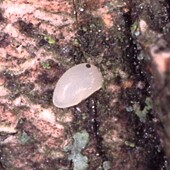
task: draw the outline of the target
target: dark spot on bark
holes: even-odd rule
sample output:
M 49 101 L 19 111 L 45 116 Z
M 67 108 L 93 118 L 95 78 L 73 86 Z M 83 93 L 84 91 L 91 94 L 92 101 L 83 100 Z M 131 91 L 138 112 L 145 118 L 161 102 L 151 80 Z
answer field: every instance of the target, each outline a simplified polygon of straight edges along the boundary
M 53 74 L 53 76 L 48 73 L 48 72 L 45 71 L 43 72 L 42 73 L 38 75 L 37 80 L 38 83 L 45 84 L 47 85 L 48 84 L 54 83 L 56 81 L 57 77 L 56 78 Z
M 18 22 L 19 30 L 20 32 L 26 34 L 28 36 L 32 37 L 34 33 L 33 29 L 34 30 L 33 24 L 31 23 L 26 23 L 25 21 L 19 20 Z
M 44 45 L 47 45 L 48 43 L 45 39 L 41 39 L 38 43 L 38 44 L 40 47 Z
M 2 14 L 2 11 L 0 9 L 0 22 L 4 22 L 5 20 Z
M 9 35 L 4 33 L 0 33 L 0 48 L 4 48 L 8 46 L 10 43 Z

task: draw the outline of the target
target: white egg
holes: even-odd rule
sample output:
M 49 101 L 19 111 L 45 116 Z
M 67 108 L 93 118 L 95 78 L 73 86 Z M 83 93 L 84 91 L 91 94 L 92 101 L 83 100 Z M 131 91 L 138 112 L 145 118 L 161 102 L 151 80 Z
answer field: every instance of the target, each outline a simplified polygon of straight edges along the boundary
M 91 64 L 86 63 L 82 63 L 75 66 L 74 66 L 65 72 L 58 81 L 55 88 L 53 95 L 53 103 L 56 107 L 61 108 L 65 108 L 73 106 L 79 104 L 80 102 L 88 97 L 96 91 L 100 89 L 102 87 L 103 79 L 102 75 L 98 68 L 95 66 Z

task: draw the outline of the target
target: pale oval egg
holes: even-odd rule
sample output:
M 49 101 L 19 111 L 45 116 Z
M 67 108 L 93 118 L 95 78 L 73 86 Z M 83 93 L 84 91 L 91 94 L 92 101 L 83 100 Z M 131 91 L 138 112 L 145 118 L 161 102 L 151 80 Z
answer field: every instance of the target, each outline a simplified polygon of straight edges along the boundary
M 102 86 L 103 82 L 103 78 L 101 73 L 97 67 L 91 64 L 86 63 L 82 63 L 75 66 L 74 66 L 65 72 L 58 81 L 54 90 L 53 97 L 53 103 L 56 107 L 61 108 L 65 108 L 73 106 L 79 104 L 80 102 L 88 97 L 96 91 L 100 89 Z

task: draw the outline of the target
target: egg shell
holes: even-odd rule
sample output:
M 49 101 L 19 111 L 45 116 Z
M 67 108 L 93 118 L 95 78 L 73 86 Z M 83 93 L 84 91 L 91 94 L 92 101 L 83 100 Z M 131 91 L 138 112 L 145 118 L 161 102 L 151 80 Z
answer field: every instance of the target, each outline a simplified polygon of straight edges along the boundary
M 73 106 L 78 104 L 83 100 L 87 98 L 96 91 L 100 89 L 102 86 L 103 82 L 103 78 L 101 73 L 97 67 L 91 64 L 86 63 L 82 63 L 72 67 L 64 73 L 58 81 L 54 90 L 53 97 L 53 103 L 56 107 L 61 108 L 65 108 Z

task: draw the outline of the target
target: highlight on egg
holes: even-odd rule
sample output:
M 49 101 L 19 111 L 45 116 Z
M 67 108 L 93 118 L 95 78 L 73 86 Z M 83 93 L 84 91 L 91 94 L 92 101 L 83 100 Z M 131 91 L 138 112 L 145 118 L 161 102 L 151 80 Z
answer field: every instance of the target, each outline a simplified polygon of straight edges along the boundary
M 65 108 L 73 106 L 78 104 L 82 101 L 89 97 L 92 94 L 101 88 L 103 83 L 103 77 L 99 69 L 95 66 L 91 64 L 87 63 L 83 63 L 72 67 L 65 72 L 58 81 L 54 90 L 53 95 L 53 103 L 56 107 L 61 108 Z

